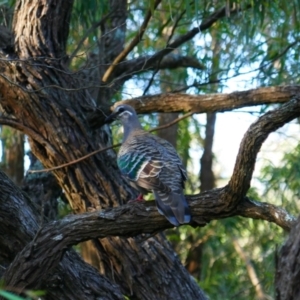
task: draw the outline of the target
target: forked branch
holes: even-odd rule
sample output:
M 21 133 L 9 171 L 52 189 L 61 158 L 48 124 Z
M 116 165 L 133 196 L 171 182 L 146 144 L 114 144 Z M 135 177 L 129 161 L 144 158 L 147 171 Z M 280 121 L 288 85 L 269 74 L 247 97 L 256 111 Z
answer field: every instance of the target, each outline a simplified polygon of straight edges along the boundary
M 154 234 L 172 226 L 163 216 L 159 214 L 153 201 L 140 204 L 129 204 L 99 212 L 98 211 L 76 215 L 70 215 L 61 220 L 49 223 L 40 230 L 34 240 L 26 246 L 23 250 L 15 259 L 6 272 L 4 277 L 6 284 L 17 288 L 24 289 L 43 279 L 46 274 L 45 270 L 49 272 L 58 265 L 65 250 L 71 246 L 90 239 L 114 236 L 132 237 L 142 234 L 150 234 L 149 238 Z M 193 201 L 189 201 L 192 214 L 191 226 L 204 226 L 212 220 L 230 217 L 239 215 L 239 206 L 231 211 L 221 210 L 222 204 L 220 200 L 222 193 L 226 192 L 225 188 L 216 190 L 193 196 Z M 253 213 L 261 219 L 269 221 L 273 221 L 288 230 L 292 225 L 295 219 L 282 209 L 268 204 L 258 203 L 245 198 L 240 203 L 241 207 L 247 207 L 247 211 L 242 212 L 245 217 L 249 212 Z M 279 215 L 284 217 L 279 219 Z M 266 204 L 269 209 L 266 210 Z M 284 224 L 281 220 L 285 220 Z
M 149 9 L 147 14 L 138 32 L 131 42 L 130 43 L 114 60 L 110 66 L 106 71 L 102 78 L 102 82 L 107 82 L 115 67 L 115 66 L 125 58 L 141 40 L 152 16 L 152 13 L 157 7 L 160 4 L 161 0 L 156 0 L 154 4 L 154 7 Z

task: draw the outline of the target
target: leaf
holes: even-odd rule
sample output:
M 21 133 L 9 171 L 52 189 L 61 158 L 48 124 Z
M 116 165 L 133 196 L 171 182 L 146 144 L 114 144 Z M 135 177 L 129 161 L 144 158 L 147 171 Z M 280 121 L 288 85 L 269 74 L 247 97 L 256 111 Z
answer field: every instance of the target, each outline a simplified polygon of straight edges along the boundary
M 0 296 L 4 297 L 5 299 L 12 300 L 20 300 L 29 299 L 27 298 L 23 298 L 12 293 L 4 290 L 0 290 Z

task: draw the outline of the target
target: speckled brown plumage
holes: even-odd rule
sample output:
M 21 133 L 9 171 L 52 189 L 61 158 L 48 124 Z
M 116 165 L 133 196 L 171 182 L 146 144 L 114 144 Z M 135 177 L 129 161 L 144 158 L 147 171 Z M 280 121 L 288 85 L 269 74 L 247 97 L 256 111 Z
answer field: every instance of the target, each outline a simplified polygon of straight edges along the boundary
M 123 143 L 118 154 L 118 165 L 123 175 L 130 181 L 132 185 L 143 193 L 151 190 L 154 194 L 158 210 L 162 214 L 175 226 L 184 223 L 190 222 L 191 217 L 189 208 L 183 193 L 184 182 L 187 178 L 187 174 L 177 153 L 173 146 L 167 141 L 147 132 L 142 129 L 136 113 L 132 107 L 127 105 L 119 105 L 108 119 L 111 120 L 116 118 L 121 120 L 124 127 L 124 132 Z

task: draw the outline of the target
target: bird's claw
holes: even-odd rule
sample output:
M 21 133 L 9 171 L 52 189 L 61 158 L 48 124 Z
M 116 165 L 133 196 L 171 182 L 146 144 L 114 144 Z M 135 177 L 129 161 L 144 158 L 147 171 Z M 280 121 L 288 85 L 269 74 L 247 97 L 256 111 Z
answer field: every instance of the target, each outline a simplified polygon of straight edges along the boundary
M 145 202 L 144 197 L 143 199 L 143 194 L 139 194 L 139 195 L 136 199 L 130 200 L 126 203 L 138 203 Z

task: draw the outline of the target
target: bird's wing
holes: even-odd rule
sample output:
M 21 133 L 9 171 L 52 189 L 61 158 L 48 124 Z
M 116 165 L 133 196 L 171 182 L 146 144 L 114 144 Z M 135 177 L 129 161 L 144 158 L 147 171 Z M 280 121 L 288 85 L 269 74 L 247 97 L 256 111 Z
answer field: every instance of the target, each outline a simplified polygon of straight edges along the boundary
M 171 144 L 167 141 L 158 137 L 159 136 L 153 136 L 154 138 L 161 147 L 161 151 L 163 156 L 166 160 L 168 163 L 168 167 L 170 167 L 174 169 L 174 171 L 178 171 L 179 168 L 180 172 L 183 181 L 187 180 L 187 173 L 185 167 L 184 167 L 180 158 L 178 154 L 172 144 Z
M 136 151 L 131 151 L 119 156 L 117 162 L 122 174 L 126 176 L 129 180 L 134 181 L 143 188 L 148 190 L 161 189 L 165 191 L 169 190 L 159 179 L 159 175 L 164 165 L 162 161 L 158 160 L 152 160 L 148 153 L 146 154 L 142 152 Z
M 118 163 L 119 167 L 124 175 L 130 180 L 134 181 L 137 185 L 147 190 L 152 190 L 155 196 L 158 209 L 173 225 L 178 226 L 179 223 L 188 223 L 190 220 L 190 213 L 189 208 L 183 193 L 183 184 L 186 178 L 186 172 L 178 155 L 172 145 L 164 140 L 158 138 L 152 135 L 144 136 L 136 136 L 133 140 L 129 140 L 124 146 L 123 150 L 119 152 Z
M 176 184 L 179 183 L 179 187 L 183 188 L 184 182 L 187 178 L 186 170 L 182 164 L 181 160 L 173 146 L 165 140 L 146 132 L 142 132 L 142 134 L 137 135 L 130 139 L 128 139 L 123 147 L 123 151 L 119 152 L 118 164 L 123 174 L 129 177 L 130 180 L 137 180 L 143 178 L 153 178 L 158 177 L 162 181 L 167 180 L 166 185 L 170 182 L 174 182 L 173 175 L 176 175 Z

